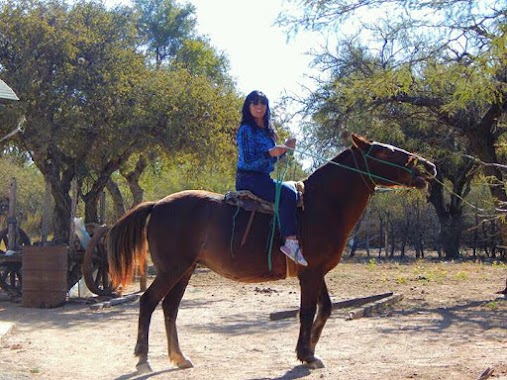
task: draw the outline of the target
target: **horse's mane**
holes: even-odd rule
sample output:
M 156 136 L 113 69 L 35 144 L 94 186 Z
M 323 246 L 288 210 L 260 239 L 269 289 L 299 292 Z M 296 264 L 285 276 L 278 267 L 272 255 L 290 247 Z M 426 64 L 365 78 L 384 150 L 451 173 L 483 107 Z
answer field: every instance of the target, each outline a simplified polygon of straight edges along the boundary
M 316 181 L 319 181 L 321 178 L 330 176 L 329 172 L 338 168 L 339 167 L 333 163 L 344 163 L 352 154 L 352 147 L 349 147 L 341 152 L 332 159 L 327 161 L 315 170 L 305 181 L 305 186 L 310 185 Z

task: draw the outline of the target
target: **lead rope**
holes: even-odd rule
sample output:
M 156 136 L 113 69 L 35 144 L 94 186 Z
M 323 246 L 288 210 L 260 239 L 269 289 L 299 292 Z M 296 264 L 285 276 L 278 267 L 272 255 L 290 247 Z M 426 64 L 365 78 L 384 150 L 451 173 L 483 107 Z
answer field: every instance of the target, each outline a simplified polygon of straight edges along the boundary
M 272 269 L 272 251 L 274 239 L 276 229 L 277 225 L 280 231 L 281 227 L 281 223 L 279 215 L 279 207 L 281 192 L 283 181 L 289 166 L 289 157 L 286 153 L 285 166 L 281 171 L 279 164 L 281 160 L 277 161 L 276 176 L 275 198 L 274 207 L 274 211 L 273 220 L 269 245 L 268 252 L 268 268 L 270 272 Z
M 292 149 L 295 152 L 314 158 L 321 160 L 325 162 L 354 172 L 368 176 L 374 184 L 374 179 L 378 179 L 397 185 L 403 185 L 402 183 L 380 176 L 374 174 L 369 171 L 369 168 L 365 171 L 358 168 L 351 167 L 334 161 L 331 159 L 327 159 L 321 156 L 310 153 L 307 151 Z M 384 160 L 371 156 L 369 151 L 365 153 L 361 151 L 360 152 L 365 160 L 368 158 L 381 163 L 404 170 L 411 174 L 415 173 L 409 168 Z
M 232 232 L 230 242 L 230 251 L 231 257 L 234 257 L 234 253 L 233 244 L 234 237 L 236 226 L 236 218 L 238 215 L 240 211 L 240 208 L 239 203 L 236 208 L 236 211 L 233 217 L 232 222 Z

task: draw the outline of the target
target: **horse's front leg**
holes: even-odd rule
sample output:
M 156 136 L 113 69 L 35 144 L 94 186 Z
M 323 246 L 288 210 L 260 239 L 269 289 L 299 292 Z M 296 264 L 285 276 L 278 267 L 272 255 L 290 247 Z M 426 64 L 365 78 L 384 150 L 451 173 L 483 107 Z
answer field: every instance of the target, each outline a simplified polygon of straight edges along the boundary
M 322 361 L 314 355 L 316 341 L 313 340 L 312 335 L 314 328 L 314 321 L 317 305 L 323 284 L 323 276 L 309 273 L 307 270 L 299 276 L 301 290 L 300 319 L 300 330 L 296 350 L 297 358 L 302 362 L 313 368 L 320 368 L 324 367 Z M 323 326 L 319 330 L 319 336 Z
M 315 350 L 317 344 L 319 340 L 324 327 L 327 321 L 331 315 L 332 309 L 332 304 L 325 281 L 323 278 L 319 296 L 318 303 L 317 316 L 313 324 L 311 336 L 311 349 L 314 354 Z

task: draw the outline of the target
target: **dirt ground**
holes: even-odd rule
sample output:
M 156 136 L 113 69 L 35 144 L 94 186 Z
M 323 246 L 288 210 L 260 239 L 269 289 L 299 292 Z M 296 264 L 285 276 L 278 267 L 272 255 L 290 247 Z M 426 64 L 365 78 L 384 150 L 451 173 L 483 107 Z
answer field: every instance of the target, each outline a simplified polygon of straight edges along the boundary
M 0 321 L 15 321 L 16 329 L 0 342 L 0 379 L 246 379 L 251 380 L 284 379 L 345 379 L 349 380 L 422 379 L 477 379 L 486 368 L 494 370 L 490 379 L 507 379 L 507 299 L 494 293 L 504 289 L 507 270 L 506 264 L 465 262 L 453 263 L 422 261 L 405 264 L 364 260 L 360 262 L 344 261 L 326 277 L 333 302 L 391 291 L 404 296 L 402 300 L 376 315 L 353 320 L 345 320 L 351 309 L 336 309 L 326 325 L 316 353 L 324 362 L 326 368 L 311 370 L 297 362 L 294 351 L 298 332 L 298 319 L 293 317 L 274 321 L 270 320 L 270 313 L 297 308 L 299 301 L 298 283 L 296 279 L 260 284 L 245 284 L 228 281 L 205 269 L 198 269 L 192 279 L 180 308 L 178 323 L 180 342 L 183 351 L 193 362 L 194 368 L 183 370 L 174 369 L 167 359 L 161 307 L 154 312 L 150 333 L 150 357 L 153 373 L 140 375 L 135 372 L 136 359 L 133 355 L 137 327 L 138 301 L 94 311 L 80 299 L 71 299 L 65 306 L 53 309 L 30 309 L 11 301 L 0 290 Z

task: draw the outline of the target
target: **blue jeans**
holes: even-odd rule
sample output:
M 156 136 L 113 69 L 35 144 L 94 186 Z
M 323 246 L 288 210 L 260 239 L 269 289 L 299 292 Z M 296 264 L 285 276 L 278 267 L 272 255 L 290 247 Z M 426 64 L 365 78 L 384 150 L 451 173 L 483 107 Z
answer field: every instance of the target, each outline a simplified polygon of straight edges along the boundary
M 297 222 L 296 218 L 297 200 L 297 192 L 293 183 L 287 182 L 282 182 L 280 193 L 279 212 L 281 232 L 282 239 L 297 234 Z M 269 175 L 264 173 L 241 171 L 239 170 L 236 175 L 236 190 L 249 190 L 255 195 L 269 202 L 275 202 L 275 197 L 277 181 L 272 179 Z

